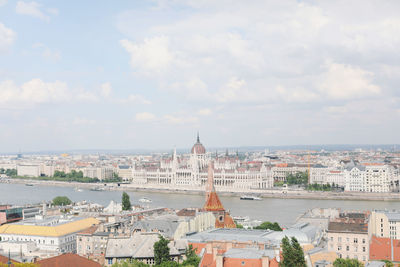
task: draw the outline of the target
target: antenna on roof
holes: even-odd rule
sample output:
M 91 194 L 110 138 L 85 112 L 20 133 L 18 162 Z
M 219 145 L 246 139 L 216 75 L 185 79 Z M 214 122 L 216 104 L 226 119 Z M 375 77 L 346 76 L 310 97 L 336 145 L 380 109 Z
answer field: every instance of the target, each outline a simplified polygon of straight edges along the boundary
M 197 142 L 200 143 L 199 132 L 198 130 L 197 133 Z

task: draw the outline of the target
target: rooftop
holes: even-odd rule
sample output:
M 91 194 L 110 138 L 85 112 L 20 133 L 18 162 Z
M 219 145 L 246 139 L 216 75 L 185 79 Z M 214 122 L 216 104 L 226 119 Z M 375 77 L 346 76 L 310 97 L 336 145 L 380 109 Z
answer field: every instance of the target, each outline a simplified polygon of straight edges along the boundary
M 99 224 L 98 220 L 94 218 L 75 218 L 68 221 L 63 221 L 58 223 L 52 224 L 43 224 L 39 223 L 37 224 L 29 223 L 33 221 L 32 220 L 17 222 L 19 223 L 7 224 L 0 226 L 0 234 L 17 234 L 21 235 L 42 236 L 55 237 L 62 236 L 73 233 L 81 231 L 94 225 Z

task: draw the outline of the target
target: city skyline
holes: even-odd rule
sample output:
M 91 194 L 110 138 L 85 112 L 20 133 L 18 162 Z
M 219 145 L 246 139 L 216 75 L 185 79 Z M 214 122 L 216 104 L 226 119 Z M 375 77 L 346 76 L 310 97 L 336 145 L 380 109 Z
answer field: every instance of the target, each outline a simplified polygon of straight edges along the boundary
M 0 0 L 0 137 L 3 141 L 0 153 L 24 151 L 51 151 L 89 149 L 121 150 L 126 149 L 166 149 L 190 147 L 198 129 L 207 147 L 278 146 L 332 144 L 397 144 L 400 118 L 399 76 L 400 22 L 398 18 L 399 2 L 389 0 L 385 5 L 372 1 L 355 1 L 350 5 L 345 1 L 280 1 L 276 3 L 257 1 L 250 4 L 239 1 L 149 1 L 138 2 L 122 1 L 117 5 L 101 0 L 98 5 L 66 3 L 50 1 L 14 1 Z

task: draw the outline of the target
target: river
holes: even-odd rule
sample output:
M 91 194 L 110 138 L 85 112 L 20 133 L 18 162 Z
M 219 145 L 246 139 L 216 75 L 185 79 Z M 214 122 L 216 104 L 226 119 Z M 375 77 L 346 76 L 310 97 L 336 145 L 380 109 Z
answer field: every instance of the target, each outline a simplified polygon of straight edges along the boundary
M 258 219 L 264 221 L 275 221 L 286 227 L 291 225 L 300 214 L 311 208 L 317 207 L 326 208 L 330 207 L 339 208 L 346 210 L 398 209 L 400 209 L 400 201 L 367 201 L 345 200 L 326 200 L 304 199 L 282 199 L 266 198 L 260 201 L 250 201 L 240 200 L 239 197 L 219 196 L 225 208 L 230 211 L 233 216 L 248 216 L 253 219 Z M 50 201 L 57 196 L 66 196 L 75 202 L 85 200 L 95 203 L 106 205 L 112 200 L 120 203 L 122 191 L 90 191 L 85 189 L 81 192 L 75 191 L 73 187 L 49 186 L 39 185 L 31 186 L 27 186 L 23 184 L 10 184 L 0 183 L 0 204 L 9 204 L 18 205 Z M 137 200 L 144 196 L 153 200 L 149 207 L 163 207 L 179 209 L 186 207 L 202 207 L 204 203 L 204 196 L 195 194 L 134 192 L 127 192 L 133 204 L 140 204 Z

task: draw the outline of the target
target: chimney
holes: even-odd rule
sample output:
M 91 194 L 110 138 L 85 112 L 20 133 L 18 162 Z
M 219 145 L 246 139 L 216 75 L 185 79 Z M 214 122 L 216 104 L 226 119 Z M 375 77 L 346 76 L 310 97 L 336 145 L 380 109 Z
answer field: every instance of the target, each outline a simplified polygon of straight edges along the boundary
M 261 266 L 264 267 L 269 267 L 269 259 L 268 257 L 264 255 L 264 256 L 261 257 Z
M 216 267 L 223 267 L 223 255 L 221 254 L 217 254 L 216 259 Z

